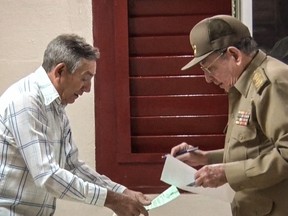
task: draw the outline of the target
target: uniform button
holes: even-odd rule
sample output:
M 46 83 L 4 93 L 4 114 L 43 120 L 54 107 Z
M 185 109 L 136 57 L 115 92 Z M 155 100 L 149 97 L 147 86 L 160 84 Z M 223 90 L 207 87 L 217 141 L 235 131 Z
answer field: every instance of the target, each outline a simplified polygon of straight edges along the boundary
M 242 141 L 245 137 L 241 134 L 239 136 L 240 141 Z

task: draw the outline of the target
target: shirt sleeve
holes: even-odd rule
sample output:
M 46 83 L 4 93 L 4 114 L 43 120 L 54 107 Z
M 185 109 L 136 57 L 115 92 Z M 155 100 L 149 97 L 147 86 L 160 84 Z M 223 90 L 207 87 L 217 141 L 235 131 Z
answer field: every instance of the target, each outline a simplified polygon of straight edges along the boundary
M 126 188 L 126 187 L 115 182 L 111 180 L 111 179 L 104 175 L 102 175 L 97 172 L 89 166 L 83 161 L 78 159 L 78 148 L 72 143 L 74 143 L 72 138 L 71 140 L 72 148 L 68 155 L 67 160 L 67 164 L 66 169 L 70 170 L 73 173 L 80 178 L 88 182 L 90 182 L 108 189 L 118 193 L 122 193 Z
M 51 119 L 47 118 L 47 113 L 50 108 L 45 107 L 38 97 L 23 94 L 12 102 L 8 108 L 11 114 L 8 121 L 11 132 L 15 138 L 15 144 L 19 150 L 21 157 L 16 157 L 18 164 L 24 163 L 33 179 L 35 186 L 44 189 L 53 196 L 62 199 L 77 201 L 93 205 L 103 206 L 107 196 L 107 190 L 110 189 L 121 193 L 124 189 L 122 186 L 110 181 L 107 177 L 99 175 L 83 163 L 77 161 L 77 152 L 73 146 L 65 145 L 64 139 L 61 135 L 58 139 L 51 135 L 59 132 L 56 125 L 50 124 Z M 71 158 L 67 161 L 76 168 L 72 172 L 65 169 L 65 164 L 70 153 L 67 149 L 72 149 Z M 77 162 L 73 165 L 72 160 Z M 56 114 L 53 118 L 58 118 Z M 92 181 L 87 181 L 89 179 Z

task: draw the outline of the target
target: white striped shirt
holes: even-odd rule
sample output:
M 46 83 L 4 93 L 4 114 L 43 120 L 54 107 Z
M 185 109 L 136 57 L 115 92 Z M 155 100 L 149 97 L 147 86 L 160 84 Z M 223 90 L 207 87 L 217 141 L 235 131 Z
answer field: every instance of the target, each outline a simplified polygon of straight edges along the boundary
M 53 215 L 55 208 L 55 202 L 56 198 L 71 200 L 98 206 L 103 206 L 107 195 L 107 189 L 120 193 L 124 191 L 125 187 L 112 181 L 107 177 L 99 174 L 88 166 L 82 161 L 78 160 L 78 151 L 72 139 L 72 135 L 68 119 L 58 94 L 43 68 L 39 67 L 36 71 L 12 85 L 0 98 L 0 216 L 41 215 Z

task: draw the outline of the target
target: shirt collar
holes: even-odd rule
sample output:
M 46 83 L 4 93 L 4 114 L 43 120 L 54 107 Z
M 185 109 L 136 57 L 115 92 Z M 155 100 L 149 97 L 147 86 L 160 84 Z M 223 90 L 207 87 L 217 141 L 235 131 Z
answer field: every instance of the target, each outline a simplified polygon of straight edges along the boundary
M 267 57 L 266 53 L 262 52 L 264 51 L 259 50 L 248 66 L 244 71 L 234 86 L 240 93 L 246 97 L 248 93 L 252 80 L 251 75 L 252 77 L 253 72 L 258 68 Z
M 36 79 L 40 90 L 43 96 L 44 100 L 44 102 L 46 106 L 50 104 L 54 101 L 56 101 L 56 102 L 59 106 L 61 103 L 60 97 L 58 93 L 48 76 L 46 72 L 42 66 L 40 66 L 35 72 L 34 74 L 35 78 Z

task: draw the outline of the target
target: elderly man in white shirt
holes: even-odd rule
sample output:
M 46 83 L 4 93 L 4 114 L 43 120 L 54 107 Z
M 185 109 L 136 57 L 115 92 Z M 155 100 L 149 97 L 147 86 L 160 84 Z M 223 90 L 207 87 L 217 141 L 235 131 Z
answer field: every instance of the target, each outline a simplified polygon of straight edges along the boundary
M 86 43 L 84 39 L 76 35 L 63 34 L 57 37 L 49 43 L 44 55 L 43 64 L 35 72 L 20 80 L 7 89 L 0 98 L 0 216 L 40 215 L 44 216 L 53 215 L 56 207 L 56 199 L 64 199 L 99 206 L 105 206 L 111 209 L 119 216 L 149 215 L 143 206 L 151 203 L 148 198 L 140 192 L 130 190 L 124 186 L 112 181 L 108 177 L 101 175 L 91 168 L 78 158 L 78 150 L 72 139 L 72 133 L 65 110 L 65 106 L 72 103 L 85 92 L 89 92 L 91 87 L 91 81 L 96 72 L 96 61 L 99 57 L 99 50 Z

